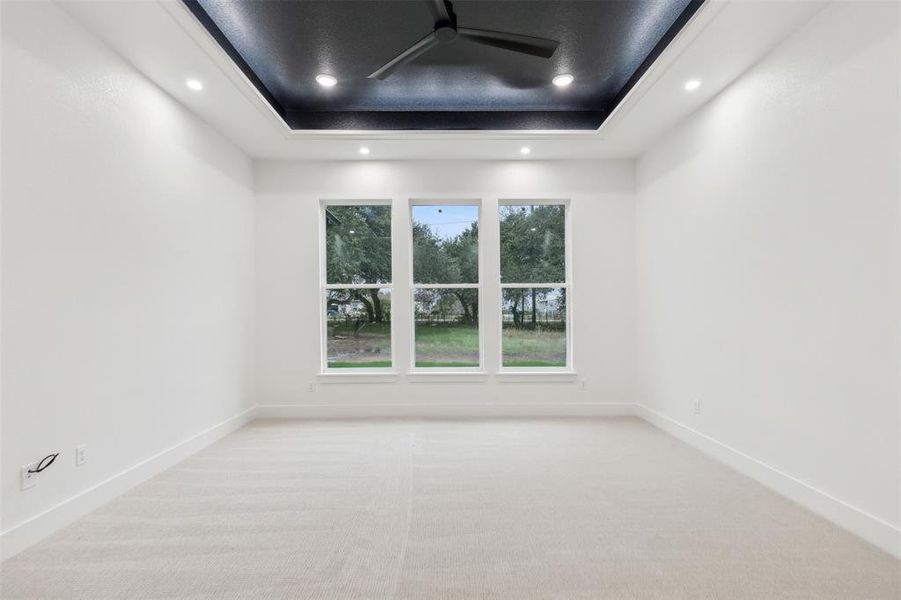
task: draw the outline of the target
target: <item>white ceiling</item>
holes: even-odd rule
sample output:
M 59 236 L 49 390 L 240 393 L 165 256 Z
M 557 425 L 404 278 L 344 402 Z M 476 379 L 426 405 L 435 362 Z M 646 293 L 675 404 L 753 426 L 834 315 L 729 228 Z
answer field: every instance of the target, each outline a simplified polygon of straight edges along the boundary
M 148 2 L 112 2 L 100 1 L 63 3 L 70 13 L 150 79 L 220 131 L 255 159 L 360 160 L 359 147 L 364 144 L 372 149 L 369 158 L 383 160 L 450 159 L 520 159 L 519 147 L 527 144 L 532 150 L 527 159 L 629 158 L 639 155 L 653 140 L 710 99 L 813 16 L 827 2 L 768 1 L 762 0 L 708 0 L 598 132 L 377 132 L 291 132 L 179 0 L 156 0 Z M 184 86 L 187 78 L 202 80 L 205 89 L 195 93 Z M 683 90 L 685 81 L 696 78 L 703 83 L 694 93 Z

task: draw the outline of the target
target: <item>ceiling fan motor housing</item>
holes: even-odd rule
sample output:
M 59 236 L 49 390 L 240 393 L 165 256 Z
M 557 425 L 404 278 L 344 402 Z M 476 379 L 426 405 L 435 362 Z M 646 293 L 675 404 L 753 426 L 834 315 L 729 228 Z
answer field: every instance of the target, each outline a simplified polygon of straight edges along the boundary
M 453 25 L 449 24 L 441 24 L 434 30 L 437 37 L 440 42 L 449 42 L 456 38 L 457 34 L 457 30 Z
M 556 40 L 512 33 L 477 29 L 457 26 L 457 17 L 449 0 L 428 0 L 436 16 L 433 31 L 371 74 L 369 78 L 383 80 L 398 68 L 411 61 L 438 45 L 452 42 L 458 37 L 467 41 L 548 59 L 552 56 L 559 44 Z

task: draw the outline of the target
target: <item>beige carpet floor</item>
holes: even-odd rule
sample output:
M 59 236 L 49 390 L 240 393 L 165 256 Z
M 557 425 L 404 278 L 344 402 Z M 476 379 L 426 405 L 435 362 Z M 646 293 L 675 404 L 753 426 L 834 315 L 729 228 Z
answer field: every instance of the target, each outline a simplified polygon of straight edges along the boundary
M 617 419 L 378 420 L 257 422 L 231 435 L 2 565 L 2 599 L 378 599 L 745 599 L 901 599 L 900 562 L 637 419 Z

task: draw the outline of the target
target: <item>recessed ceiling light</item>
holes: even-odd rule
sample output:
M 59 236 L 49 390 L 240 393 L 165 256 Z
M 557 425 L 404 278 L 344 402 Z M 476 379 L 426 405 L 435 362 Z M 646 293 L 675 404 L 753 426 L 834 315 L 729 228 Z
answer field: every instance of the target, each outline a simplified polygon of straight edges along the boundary
M 561 74 L 553 78 L 552 82 L 555 86 L 560 87 L 564 87 L 570 85 L 574 80 L 573 75 L 569 74 Z
M 355 230 L 352 229 L 350 230 L 349 231 L 350 234 L 355 234 Z
M 318 74 L 315 79 L 321 86 L 326 87 L 331 87 L 336 86 L 337 80 L 334 76 L 326 74 Z
M 201 91 L 204 87 L 202 82 L 196 79 L 187 79 L 186 82 L 186 86 L 190 89 L 194 91 Z
M 537 228 L 535 227 L 531 227 L 530 230 L 531 231 L 533 232 L 537 231 Z
M 531 150 L 530 147 L 526 146 L 522 146 L 520 150 L 521 154 L 526 155 L 530 154 Z
M 693 91 L 699 88 L 701 84 L 700 80 L 693 79 L 685 82 L 684 89 L 687 91 Z
M 363 155 L 367 155 L 370 154 L 370 149 L 367 147 L 364 146 L 359 148 L 359 153 Z

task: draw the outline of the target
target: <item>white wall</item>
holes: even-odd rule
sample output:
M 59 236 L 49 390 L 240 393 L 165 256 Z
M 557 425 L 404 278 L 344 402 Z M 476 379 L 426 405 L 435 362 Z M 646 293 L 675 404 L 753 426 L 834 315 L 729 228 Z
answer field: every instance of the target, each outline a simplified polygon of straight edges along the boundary
M 841 3 L 832 5 L 639 159 L 637 223 L 639 326 L 639 402 L 832 497 L 837 516 L 843 503 L 857 513 L 862 528 L 883 529 L 884 541 L 899 524 L 899 312 L 899 4 Z M 701 415 L 693 414 L 692 403 L 702 401 Z
M 548 413 L 560 413 L 562 403 L 619 403 L 632 401 L 634 374 L 634 253 L 633 162 L 546 162 L 527 160 L 500 162 L 382 162 L 371 160 L 348 162 L 260 162 L 256 164 L 257 216 L 257 299 L 257 398 L 261 405 L 327 406 L 333 411 L 352 406 L 365 412 L 379 406 L 400 405 L 455 407 L 466 414 L 477 414 L 486 404 L 543 405 Z M 409 198 L 474 198 L 483 201 L 482 243 L 497 243 L 497 198 L 570 198 L 573 223 L 573 255 L 574 365 L 579 374 L 575 381 L 522 385 L 489 378 L 487 382 L 448 384 L 411 383 L 402 375 L 397 383 L 362 385 L 316 382 L 320 364 L 318 226 L 320 198 L 393 198 L 395 227 L 406 227 Z M 394 293 L 396 363 L 402 372 L 409 361 L 410 319 L 410 296 Z M 486 286 L 481 321 L 486 334 L 485 357 L 489 372 L 497 366 L 497 316 L 490 308 L 499 302 L 497 283 Z M 394 244 L 394 281 L 408 281 L 410 261 L 406 244 Z M 498 281 L 496 260 L 485 262 L 485 282 Z
M 109 51 L 54 4 L 2 2 L 3 171 L 2 190 L 2 528 L 7 542 L 20 524 L 67 499 L 244 410 L 251 402 L 253 247 L 252 165 L 246 156 Z M 54 451 L 63 453 L 34 489 L 19 491 L 19 467 Z M 89 463 L 75 468 L 74 447 L 89 444 Z
M 53 4 L 2 2 L 2 318 L 2 441 L 0 529 L 13 533 L 35 516 L 259 402 L 273 414 L 359 414 L 413 410 L 483 414 L 510 412 L 560 414 L 639 400 L 653 410 L 796 478 L 888 528 L 899 526 L 899 351 L 898 8 L 893 4 L 833 5 L 640 159 L 637 216 L 632 161 L 382 162 L 250 162 L 242 153 L 124 63 Z M 573 291 L 576 379 L 517 384 L 490 376 L 483 382 L 415 383 L 402 373 L 393 383 L 324 383 L 319 371 L 318 206 L 320 198 L 393 198 L 400 218 L 410 197 L 481 198 L 486 244 L 496 237 L 494 210 L 498 198 L 570 198 L 573 212 Z M 19 491 L 19 466 L 56 450 L 61 458 L 33 490 Z M 496 367 L 495 312 L 482 313 L 489 372 Z M 406 365 L 410 321 L 397 318 L 397 364 Z M 395 248 L 395 282 L 409 275 L 409 257 L 404 246 Z M 91 461 L 76 470 L 72 450 L 87 442 Z M 409 298 L 394 295 L 396 316 L 410 314 Z M 485 306 L 497 305 L 498 287 L 486 286 Z M 496 281 L 496 265 L 487 264 L 486 281 Z

